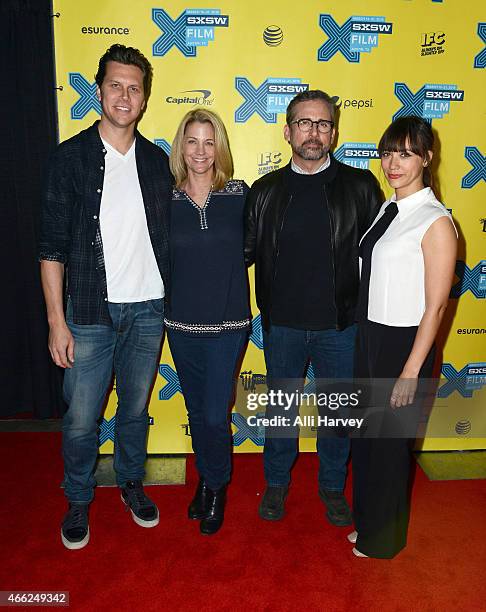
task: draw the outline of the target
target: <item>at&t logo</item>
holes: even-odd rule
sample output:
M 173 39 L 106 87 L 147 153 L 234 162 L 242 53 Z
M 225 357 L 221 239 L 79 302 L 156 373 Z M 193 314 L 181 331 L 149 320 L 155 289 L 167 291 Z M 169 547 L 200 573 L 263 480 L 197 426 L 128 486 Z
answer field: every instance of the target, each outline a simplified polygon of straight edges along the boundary
M 340 52 L 348 62 L 355 63 L 359 62 L 361 53 L 368 53 L 378 46 L 380 34 L 393 34 L 393 24 L 386 21 L 385 17 L 379 16 L 353 16 L 347 19 L 340 27 L 330 14 L 320 14 L 319 19 L 319 25 L 329 38 L 318 50 L 318 61 L 329 61 L 336 53 Z
M 380 159 L 376 145 L 372 143 L 345 143 L 334 151 L 333 155 L 337 160 L 346 164 L 347 165 L 363 169 L 369 169 L 369 163 L 371 159 Z
M 450 106 L 451 102 L 462 102 L 464 99 L 464 91 L 458 89 L 456 85 L 444 84 L 425 84 L 414 94 L 405 83 L 395 83 L 394 93 L 402 103 L 402 107 L 393 115 L 393 120 L 401 116 L 416 115 L 420 116 L 430 122 L 434 119 L 442 117 L 450 112 Z
M 235 123 L 245 123 L 255 113 L 259 115 L 266 123 L 276 123 L 278 113 L 285 113 L 287 107 L 292 98 L 299 93 L 309 89 L 309 85 L 301 82 L 301 78 L 269 78 L 255 88 L 246 77 L 235 77 L 235 88 L 242 95 L 245 100 L 235 111 Z
M 152 20 L 161 29 L 162 33 L 153 45 L 153 56 L 163 56 L 174 46 L 186 57 L 196 57 L 198 47 L 207 45 L 215 40 L 215 27 L 229 27 L 229 16 L 221 14 L 220 9 L 187 9 L 174 20 L 169 15 L 163 8 L 153 8 L 152 13 Z

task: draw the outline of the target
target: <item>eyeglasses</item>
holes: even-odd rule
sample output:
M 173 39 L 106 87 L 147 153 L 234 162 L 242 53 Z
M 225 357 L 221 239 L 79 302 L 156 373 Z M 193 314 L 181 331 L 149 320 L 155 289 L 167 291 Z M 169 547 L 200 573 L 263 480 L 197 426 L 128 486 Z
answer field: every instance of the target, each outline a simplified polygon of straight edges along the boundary
M 313 128 L 314 123 L 316 125 L 318 132 L 323 133 L 329 133 L 332 129 L 334 125 L 334 121 L 322 120 L 318 120 L 314 121 L 308 118 L 303 118 L 291 122 L 291 124 L 297 124 L 298 128 L 303 132 L 306 133 L 310 132 Z

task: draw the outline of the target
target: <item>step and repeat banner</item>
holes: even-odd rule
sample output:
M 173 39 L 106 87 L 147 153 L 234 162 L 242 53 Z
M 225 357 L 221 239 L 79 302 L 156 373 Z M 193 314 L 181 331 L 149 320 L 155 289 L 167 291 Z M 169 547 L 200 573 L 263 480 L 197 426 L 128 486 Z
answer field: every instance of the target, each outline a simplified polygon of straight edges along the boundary
M 288 163 L 290 150 L 283 137 L 286 105 L 300 91 L 319 88 L 339 98 L 340 120 L 334 155 L 344 163 L 373 171 L 387 196 L 391 193 L 381 171 L 376 147 L 382 133 L 393 118 L 414 113 L 430 120 L 439 141 L 435 158 L 438 197 L 451 210 L 461 237 L 455 279 L 441 341 L 441 379 L 437 392 L 439 438 L 429 433 L 423 444 L 424 450 L 486 448 L 486 423 L 477 397 L 486 389 L 486 159 L 485 99 L 486 71 L 486 9 L 482 0 L 375 0 L 307 1 L 296 4 L 291 0 L 199 1 L 190 6 L 187 1 L 127 0 L 53 0 L 60 141 L 67 139 L 93 123 L 101 113 L 94 80 L 99 57 L 115 42 L 139 48 L 153 64 L 154 78 L 148 108 L 138 129 L 168 153 L 180 118 L 194 106 L 203 106 L 218 112 L 227 126 L 235 162 L 235 176 L 251 184 L 255 179 Z M 178 378 L 166 342 L 150 402 L 151 424 L 148 449 L 152 453 L 181 453 L 190 451 L 190 433 Z M 239 392 L 250 391 L 266 380 L 260 317 L 253 298 L 253 330 L 238 381 Z M 250 426 L 236 407 L 232 415 L 235 451 L 250 452 L 263 446 L 263 429 Z M 101 428 L 101 452 L 112 452 L 116 394 L 112 392 Z M 315 449 L 314 439 L 301 439 L 301 450 Z M 314 376 L 309 367 L 308 385 Z

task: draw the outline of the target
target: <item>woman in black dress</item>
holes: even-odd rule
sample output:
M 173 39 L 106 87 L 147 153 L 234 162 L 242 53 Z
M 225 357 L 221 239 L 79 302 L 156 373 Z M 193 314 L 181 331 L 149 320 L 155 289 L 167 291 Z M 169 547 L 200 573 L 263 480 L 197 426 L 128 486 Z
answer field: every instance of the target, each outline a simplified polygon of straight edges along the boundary
M 385 130 L 378 147 L 384 173 L 395 194 L 384 204 L 360 244 L 361 284 L 357 311 L 359 324 L 355 360 L 355 379 L 373 379 L 373 406 L 380 411 L 368 416 L 368 428 L 364 435 L 352 440 L 353 478 L 353 510 L 356 530 L 347 538 L 355 544 L 354 554 L 361 557 L 392 558 L 406 545 L 409 510 L 409 482 L 411 451 L 421 408 L 418 393 L 432 375 L 434 359 L 434 341 L 447 305 L 455 269 L 457 237 L 450 213 L 436 198 L 431 187 L 430 165 L 433 153 L 434 137 L 429 124 L 420 117 L 411 116 L 397 119 Z

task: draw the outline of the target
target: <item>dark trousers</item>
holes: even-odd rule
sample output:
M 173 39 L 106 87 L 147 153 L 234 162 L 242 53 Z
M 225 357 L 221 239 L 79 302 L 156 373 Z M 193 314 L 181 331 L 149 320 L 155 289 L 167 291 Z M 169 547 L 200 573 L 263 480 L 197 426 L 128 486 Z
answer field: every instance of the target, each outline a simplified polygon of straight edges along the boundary
M 272 325 L 269 330 L 263 332 L 265 362 L 267 369 L 267 381 L 269 389 L 293 392 L 302 391 L 304 384 L 303 377 L 306 365 L 310 359 L 316 379 L 352 379 L 353 361 L 356 332 L 356 325 L 351 326 L 342 331 L 332 329 L 317 331 L 302 330 Z M 284 486 L 290 483 L 290 473 L 298 453 L 298 428 L 287 428 L 282 436 L 268 428 L 264 448 L 264 468 L 265 478 L 269 486 Z M 319 488 L 342 492 L 345 484 L 350 445 L 349 437 L 336 434 L 317 435 L 317 450 L 319 458 Z M 298 413 L 298 407 L 294 404 L 285 415 L 293 421 Z M 269 406 L 267 416 L 274 414 Z M 275 414 L 282 414 L 281 410 Z
M 355 379 L 374 379 L 371 403 L 378 410 L 367 418 L 367 430 L 358 438 L 353 438 L 351 445 L 353 473 L 353 514 L 358 537 L 355 547 L 361 552 L 374 558 L 393 558 L 406 544 L 410 507 L 409 499 L 411 460 L 411 452 L 414 440 L 413 426 L 418 424 L 422 407 L 420 397 L 424 390 L 420 383 L 414 404 L 393 410 L 388 406 L 395 379 L 399 376 L 411 351 L 418 327 L 401 328 L 366 322 L 358 326 L 355 360 Z M 431 379 L 435 353 L 434 347 L 428 355 L 419 375 L 419 379 Z
M 184 397 L 189 420 L 193 451 L 196 457 L 196 466 L 200 476 L 212 490 L 216 490 L 229 483 L 231 471 L 231 455 L 230 404 L 233 395 L 237 364 L 247 337 L 247 331 L 220 334 L 215 337 L 198 337 L 168 330 L 168 339 Z

